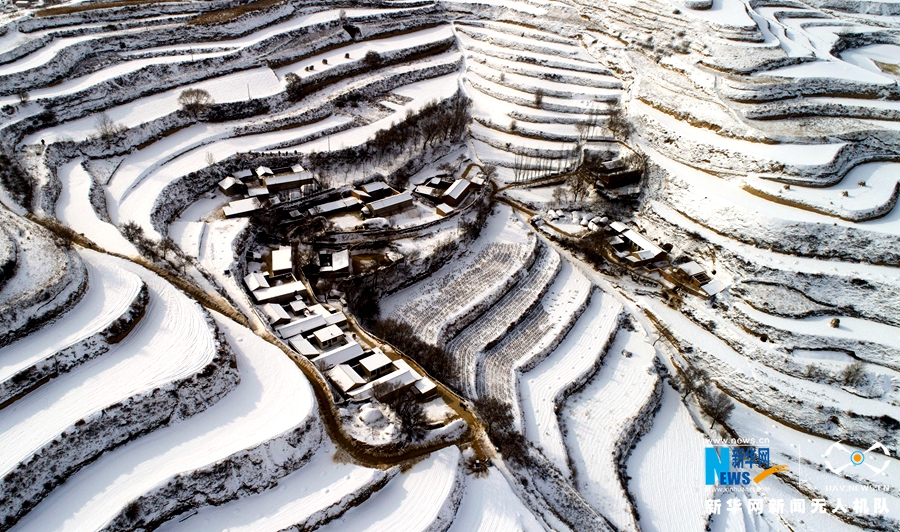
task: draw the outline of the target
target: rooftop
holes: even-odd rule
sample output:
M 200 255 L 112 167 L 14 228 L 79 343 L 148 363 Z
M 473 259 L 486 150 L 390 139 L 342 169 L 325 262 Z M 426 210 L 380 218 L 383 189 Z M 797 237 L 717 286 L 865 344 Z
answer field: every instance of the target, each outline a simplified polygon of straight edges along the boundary
M 378 210 L 386 208 L 405 202 L 409 201 L 411 202 L 413 198 L 409 192 L 405 190 L 405 192 L 369 203 L 368 205 L 371 210 Z
M 448 188 L 444 195 L 457 200 L 461 198 L 468 190 L 471 183 L 467 180 L 463 179 L 458 179 Z
M 298 319 L 282 326 L 276 327 L 276 332 L 283 338 L 291 338 L 326 326 L 327 325 L 323 317 L 318 315 L 313 315 L 308 317 Z
M 343 336 L 343 332 L 337 325 L 330 325 L 322 329 L 318 330 L 314 334 L 315 337 L 321 344 Z M 320 318 L 324 324 L 324 317 L 317 315 L 315 317 Z
M 371 373 L 381 368 L 392 364 L 392 361 L 382 352 L 380 351 L 360 360 L 360 363 L 364 369 Z

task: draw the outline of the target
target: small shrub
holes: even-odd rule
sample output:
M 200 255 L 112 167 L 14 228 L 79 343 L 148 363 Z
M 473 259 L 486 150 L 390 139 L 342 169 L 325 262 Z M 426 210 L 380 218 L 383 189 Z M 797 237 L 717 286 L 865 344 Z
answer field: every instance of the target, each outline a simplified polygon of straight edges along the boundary
M 378 52 L 372 50 L 368 52 L 364 57 L 364 61 L 367 65 L 372 66 L 377 66 L 381 64 L 383 60 L 381 56 Z
M 864 383 L 866 377 L 863 363 L 859 361 L 855 361 L 843 369 L 841 373 L 841 379 L 846 386 L 856 387 Z

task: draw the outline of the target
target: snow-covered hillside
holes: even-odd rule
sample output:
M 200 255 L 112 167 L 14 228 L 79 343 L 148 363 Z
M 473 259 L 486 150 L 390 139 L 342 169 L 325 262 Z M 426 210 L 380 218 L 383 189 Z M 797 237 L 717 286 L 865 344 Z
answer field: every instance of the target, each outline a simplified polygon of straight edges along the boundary
M 20 0 L 0 9 L 0 530 L 453 530 L 750 531 L 896 530 L 900 524 L 900 210 L 900 3 L 892 0 L 766 2 L 746 0 L 372 0 L 344 3 L 255 0 L 188 2 Z M 709 480 L 710 448 L 750 442 L 767 456 L 740 487 Z

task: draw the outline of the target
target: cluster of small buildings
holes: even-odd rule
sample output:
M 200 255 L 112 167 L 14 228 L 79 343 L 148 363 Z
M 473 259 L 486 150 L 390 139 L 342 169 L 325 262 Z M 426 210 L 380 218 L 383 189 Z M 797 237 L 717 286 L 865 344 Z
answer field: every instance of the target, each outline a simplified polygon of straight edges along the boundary
M 295 278 L 291 247 L 283 246 L 271 251 L 267 262 L 249 262 L 250 272 L 243 279 L 257 305 L 261 315 L 281 338 L 296 352 L 312 361 L 328 378 L 337 392 L 347 399 L 356 400 L 368 399 L 385 388 L 393 393 L 400 393 L 410 389 L 423 400 L 436 396 L 436 386 L 431 380 L 422 376 L 402 360 L 391 361 L 379 348 L 365 351 L 348 331 L 348 321 L 344 312 L 334 311 L 319 303 L 311 304 L 304 295 L 307 291 L 304 283 Z M 349 270 L 349 251 L 334 253 L 324 252 L 319 256 L 320 272 Z M 257 254 L 253 258 L 262 260 L 262 255 Z
M 415 187 L 414 192 L 436 204 L 436 213 L 442 216 L 447 216 L 460 206 L 473 188 L 481 188 L 486 181 L 480 173 L 469 179 L 463 178 L 452 180 L 446 175 L 437 176 L 421 185 Z
M 613 222 L 609 224 L 608 229 L 611 234 L 607 240 L 619 260 L 632 267 L 641 267 L 666 258 L 667 252 L 645 237 L 620 222 Z
M 319 189 L 313 174 L 299 165 L 289 167 L 273 168 L 262 166 L 252 171 L 247 169 L 236 172 L 220 181 L 217 187 L 228 196 L 244 196 L 232 201 L 222 208 L 226 218 L 231 218 L 250 215 L 259 211 L 268 206 L 274 206 L 280 203 L 278 193 L 285 191 L 295 191 L 305 195 Z
M 678 266 L 662 270 L 663 277 L 672 282 L 691 289 L 699 295 L 705 298 L 709 298 L 723 291 L 726 287 L 724 284 L 714 279 L 706 272 L 702 266 L 693 261 L 689 261 Z

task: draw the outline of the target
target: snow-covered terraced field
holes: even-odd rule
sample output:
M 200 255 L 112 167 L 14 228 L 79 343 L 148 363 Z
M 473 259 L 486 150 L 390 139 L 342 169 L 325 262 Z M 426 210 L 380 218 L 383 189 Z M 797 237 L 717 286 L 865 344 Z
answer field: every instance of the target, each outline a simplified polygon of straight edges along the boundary
M 223 396 L 234 384 L 233 380 L 220 375 L 216 364 L 229 364 L 219 354 L 211 324 L 201 307 L 156 275 L 128 262 L 84 250 L 97 263 L 135 274 L 150 288 L 150 300 L 144 316 L 125 338 L 104 355 L 53 380 L 0 411 L 0 440 L 5 451 L 0 459 L 0 470 L 4 475 L 5 491 L 24 481 L 33 485 L 18 485 L 18 499 L 7 499 L 2 512 L 11 519 L 19 515 L 25 501 L 37 502 L 51 488 L 108 449 L 115 447 L 142 433 L 197 413 Z M 44 468 L 47 459 L 57 463 L 54 473 Z M 124 425 L 109 423 L 118 418 Z
M 508 288 L 526 274 L 536 255 L 536 239 L 534 235 L 525 231 L 522 223 L 506 208 L 489 223 L 495 228 L 491 232 L 493 240 L 469 250 L 469 256 L 463 261 L 440 270 L 427 281 L 398 292 L 382 302 L 382 314 L 407 321 L 426 342 L 436 343 L 462 329 L 500 299 Z
M 586 276 L 568 262 L 564 262 L 559 274 L 542 299 L 540 304 L 494 348 L 484 354 L 477 372 L 477 396 L 494 396 L 514 405 L 518 404 L 516 372 L 528 370 L 549 354 L 564 338 L 589 302 L 591 295 L 591 283 Z
M 490 468 L 487 478 L 466 476 L 466 491 L 449 532 L 535 532 L 545 530 L 511 490 L 509 485 L 496 468 Z
M 14 269 L 0 288 L 0 345 L 6 345 L 24 335 L 42 327 L 58 316 L 64 314 L 82 297 L 87 281 L 85 269 L 80 258 L 76 253 L 61 246 L 48 231 L 0 207 L 0 221 L 8 240 L 7 249 L 15 249 Z
M 114 225 L 100 218 L 91 202 L 91 190 L 94 185 L 91 176 L 84 168 L 80 160 L 76 160 L 65 165 L 57 170 L 62 189 L 55 209 L 59 220 L 78 232 L 84 235 L 106 250 L 128 256 L 137 256 L 138 252 L 132 243 L 125 239 Z
M 107 453 L 94 463 L 77 473 L 39 505 L 17 526 L 15 530 L 100 530 L 112 523 L 120 530 L 168 519 L 181 512 L 203 506 L 221 504 L 239 496 L 270 487 L 276 480 L 302 466 L 315 452 L 321 438 L 314 396 L 307 380 L 296 366 L 276 347 L 253 335 L 249 330 L 217 315 L 216 321 L 235 350 L 241 380 L 234 390 L 205 411 Z M 127 511 L 132 500 L 138 500 L 139 514 Z
M 475 396 L 476 372 L 480 358 L 488 346 L 499 341 L 511 328 L 524 318 L 526 312 L 539 302 L 541 298 L 559 272 L 562 260 L 556 251 L 540 246 L 538 255 L 526 276 L 500 300 L 474 322 L 464 329 L 447 344 L 446 350 L 454 356 L 460 389 L 469 397 Z
M 343 515 L 320 529 L 324 532 L 352 530 L 363 532 L 387 531 L 420 532 L 445 528 L 453 520 L 465 488 L 465 480 L 459 463 L 461 454 L 457 448 L 451 447 L 434 453 L 405 472 L 393 478 L 388 484 L 359 506 L 348 511 Z
M 653 363 L 655 351 L 643 334 L 621 328 L 609 349 L 599 371 L 580 392 L 571 396 L 561 409 L 561 422 L 568 434 L 565 439 L 578 479 L 577 487 L 589 503 L 606 516 L 621 530 L 635 530 L 636 526 L 617 467 L 623 452 L 627 452 L 634 426 L 646 422 L 640 416 L 652 401 L 659 382 Z
M 679 394 L 666 385 L 661 400 L 661 407 L 654 417 L 652 428 L 642 438 L 629 458 L 627 471 L 631 479 L 627 485 L 638 501 L 641 529 L 646 531 L 661 532 L 668 530 L 670 523 L 679 523 L 679 528 L 685 532 L 699 532 L 705 528 L 705 501 L 708 497 L 710 488 L 705 487 L 704 470 L 704 454 L 705 442 L 702 434 L 696 427 L 690 413 L 681 403 Z
M 595 294 L 587 307 L 561 344 L 546 358 L 531 370 L 519 375 L 519 388 L 526 436 L 543 450 L 546 456 L 562 471 L 567 471 L 566 450 L 559 427 L 557 409 L 566 399 L 566 392 L 584 380 L 600 362 L 617 329 L 622 306 L 608 294 Z
M 278 481 L 278 485 L 264 492 L 214 507 L 208 507 L 180 518 L 170 520 L 157 530 L 161 532 L 198 531 L 219 532 L 226 529 L 233 532 L 263 530 L 284 530 L 293 527 L 311 527 L 335 518 L 349 509 L 350 505 L 369 489 L 377 489 L 393 477 L 395 470 L 383 471 L 345 463 L 336 462 L 334 445 L 324 443 L 309 463 Z
M 21 391 L 10 379 L 30 368 L 41 369 L 39 378 L 46 378 L 59 371 L 64 372 L 84 359 L 94 358 L 103 340 L 92 336 L 100 335 L 127 312 L 141 293 L 144 283 L 138 275 L 119 268 L 104 258 L 95 254 L 85 253 L 83 257 L 87 272 L 87 287 L 80 301 L 53 324 L 0 349 L 0 388 L 4 392 L 0 399 L 0 404 Z

